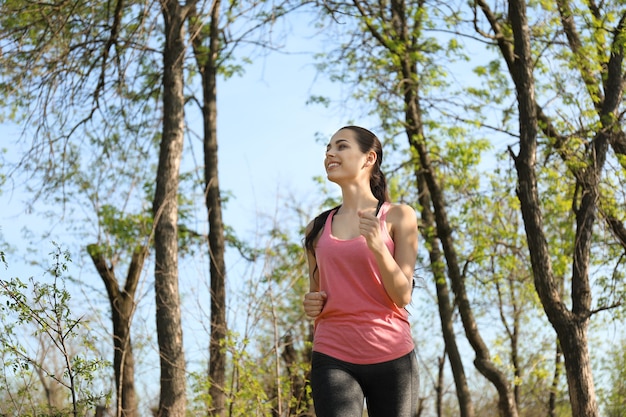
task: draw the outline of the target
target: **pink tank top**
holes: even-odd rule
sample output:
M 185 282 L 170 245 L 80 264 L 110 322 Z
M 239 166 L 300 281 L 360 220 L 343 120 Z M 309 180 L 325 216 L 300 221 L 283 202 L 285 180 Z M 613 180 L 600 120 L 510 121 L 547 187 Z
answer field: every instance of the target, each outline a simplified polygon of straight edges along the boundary
M 316 261 L 319 269 L 320 290 L 327 293 L 326 303 L 321 313 L 315 320 L 314 342 L 313 350 L 347 362 L 358 364 L 372 364 L 396 359 L 412 351 L 414 347 L 407 311 L 397 306 L 387 294 L 380 277 L 380 272 L 374 256 L 369 249 L 363 236 L 345 240 L 333 237 L 331 229 L 334 212 L 331 212 L 327 219 L 322 233 L 315 248 Z M 383 238 L 391 253 L 394 254 L 394 243 L 389 234 L 385 220 L 390 204 L 386 201 L 378 214 Z

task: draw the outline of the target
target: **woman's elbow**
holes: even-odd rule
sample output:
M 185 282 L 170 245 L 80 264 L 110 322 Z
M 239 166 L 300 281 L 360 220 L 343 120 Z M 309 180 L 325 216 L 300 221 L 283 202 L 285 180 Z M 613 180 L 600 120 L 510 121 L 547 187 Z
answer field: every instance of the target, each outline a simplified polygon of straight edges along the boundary
M 409 293 L 399 295 L 395 301 L 394 299 L 395 304 L 400 308 L 403 308 L 410 304 L 412 297 L 412 296 L 411 292 L 407 292 Z

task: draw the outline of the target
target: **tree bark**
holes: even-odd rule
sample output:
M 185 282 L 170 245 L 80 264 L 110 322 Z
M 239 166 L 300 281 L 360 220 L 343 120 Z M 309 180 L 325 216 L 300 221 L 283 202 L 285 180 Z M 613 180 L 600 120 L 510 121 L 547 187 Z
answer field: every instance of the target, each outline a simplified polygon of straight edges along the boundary
M 209 245 L 211 298 L 210 302 L 211 318 L 209 352 L 209 374 L 210 384 L 209 393 L 212 400 L 208 415 L 222 417 L 226 415 L 224 387 L 225 383 L 226 353 L 223 346 L 227 334 L 226 311 L 226 292 L 225 239 L 219 183 L 217 125 L 217 74 L 219 69 L 220 33 L 219 23 L 221 0 L 213 0 L 210 13 L 208 37 L 203 35 L 199 25 L 193 28 L 192 43 L 197 64 L 202 79 L 203 95 L 202 112 L 203 116 L 205 197 L 209 226 Z
M 588 277 L 588 271 L 592 232 L 595 216 L 600 172 L 608 143 L 606 139 L 598 138 L 594 141 L 595 153 L 587 168 L 578 174 L 577 182 L 582 189 L 582 197 L 576 215 L 577 223 L 572 275 L 572 311 L 568 311 L 561 299 L 558 286 L 554 277 L 546 238 L 543 232 L 543 222 L 535 172 L 538 126 L 537 110 L 534 93 L 533 60 L 530 43 L 530 36 L 524 0 L 509 0 L 509 14 L 513 36 L 513 51 L 508 50 L 506 55 L 512 59 L 509 66 L 516 89 L 518 101 L 520 138 L 520 154 L 514 158 L 518 176 L 518 193 L 531 257 L 535 286 L 547 316 L 557 333 L 563 352 L 572 410 L 572 414 L 578 417 L 597 417 L 598 413 L 587 343 L 587 333 L 591 295 Z
M 461 355 L 456 340 L 453 323 L 453 303 L 452 303 L 444 266 L 445 260 L 442 255 L 437 238 L 434 216 L 430 207 L 432 203 L 428 189 L 425 183 L 424 175 L 418 170 L 415 174 L 417 179 L 419 200 L 421 208 L 421 233 L 425 240 L 428 248 L 430 263 L 435 284 L 439 314 L 445 346 L 445 352 L 449 360 L 454 380 L 459 407 L 460 417 L 471 417 L 475 415 L 474 408 Z M 441 416 L 442 398 L 438 395 L 438 416 Z M 443 387 L 439 386 L 437 391 L 440 395 Z M 442 370 L 439 377 L 443 378 Z M 442 379 L 438 383 L 443 384 Z
M 116 400 L 116 415 L 120 417 L 138 417 L 139 413 L 134 380 L 134 357 L 132 349 L 131 333 L 130 329 L 135 308 L 135 294 L 148 251 L 147 247 L 140 247 L 133 253 L 123 290 L 119 286 L 114 271 L 114 266 L 109 264 L 102 253 L 94 243 L 86 248 L 99 274 L 105 285 L 111 308 L 111 318 L 113 326 L 114 368 L 117 402 Z
M 563 353 L 572 410 L 573 415 L 594 417 L 599 415 L 595 394 L 594 384 L 590 359 L 588 348 L 587 329 L 588 328 L 587 321 L 576 323 L 567 323 L 567 329 L 560 333 L 559 337 Z
M 178 206 L 177 202 L 180 166 L 183 148 L 184 126 L 183 65 L 185 53 L 185 45 L 183 35 L 183 27 L 185 20 L 185 9 L 179 5 L 178 0 L 162 0 L 162 11 L 165 27 L 165 45 L 163 53 L 163 131 L 161 140 L 153 212 L 155 223 L 155 279 L 156 321 L 160 360 L 160 398 L 158 412 L 158 417 L 185 417 L 186 393 L 185 363 L 178 282 Z

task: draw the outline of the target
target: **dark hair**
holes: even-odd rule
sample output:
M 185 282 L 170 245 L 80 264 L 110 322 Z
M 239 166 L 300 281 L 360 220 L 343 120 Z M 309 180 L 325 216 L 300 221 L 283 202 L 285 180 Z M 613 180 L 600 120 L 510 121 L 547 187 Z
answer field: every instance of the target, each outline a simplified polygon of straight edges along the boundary
M 369 130 L 358 126 L 348 125 L 338 130 L 348 129 L 353 131 L 356 135 L 356 139 L 361 152 L 366 153 L 373 150 L 378 156 L 371 172 L 370 183 L 370 187 L 372 192 L 379 202 L 378 209 L 385 202 L 390 200 L 386 179 L 384 174 L 381 170 L 381 166 L 383 158 L 382 144 L 375 134 Z M 314 243 L 315 239 L 323 227 L 331 211 L 339 208 L 340 206 L 327 210 L 318 215 L 313 221 L 312 229 L 305 235 L 305 249 L 314 254 Z

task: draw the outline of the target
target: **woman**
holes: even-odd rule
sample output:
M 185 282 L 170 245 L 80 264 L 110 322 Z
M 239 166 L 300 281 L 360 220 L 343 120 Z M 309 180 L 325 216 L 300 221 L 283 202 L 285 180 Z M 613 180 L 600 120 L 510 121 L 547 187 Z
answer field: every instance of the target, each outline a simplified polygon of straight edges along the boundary
M 362 417 L 364 399 L 369 417 L 411 417 L 416 415 L 418 374 L 413 341 L 405 306 L 411 301 L 414 266 L 417 254 L 417 221 L 415 211 L 407 205 L 390 203 L 385 177 L 380 168 L 383 155 L 381 143 L 371 131 L 357 126 L 345 126 L 335 133 L 328 144 L 324 161 L 328 179 L 341 187 L 343 204 L 319 215 L 307 227 L 305 245 L 309 267 L 310 289 L 303 302 L 306 315 L 315 320 L 311 384 L 316 417 Z

